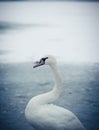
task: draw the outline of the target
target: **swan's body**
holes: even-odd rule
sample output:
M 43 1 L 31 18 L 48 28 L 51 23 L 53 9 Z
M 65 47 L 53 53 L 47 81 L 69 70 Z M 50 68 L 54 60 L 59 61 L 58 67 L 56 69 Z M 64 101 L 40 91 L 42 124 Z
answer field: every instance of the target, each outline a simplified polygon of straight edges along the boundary
M 32 98 L 27 105 L 25 111 L 25 115 L 28 122 L 37 130 L 85 130 L 85 129 L 78 118 L 70 111 L 58 106 L 52 104 L 48 104 L 50 103 L 58 98 L 60 94 L 61 89 L 60 87 L 61 83 L 61 79 L 57 70 L 56 63 L 55 59 L 51 56 L 49 56 L 45 58 L 42 58 L 38 64 L 34 67 L 37 67 L 46 63 L 47 64 L 50 65 L 51 68 L 55 77 L 55 85 L 52 91 L 48 92 L 49 93 L 42 94 Z M 46 62 L 45 61 L 46 59 Z

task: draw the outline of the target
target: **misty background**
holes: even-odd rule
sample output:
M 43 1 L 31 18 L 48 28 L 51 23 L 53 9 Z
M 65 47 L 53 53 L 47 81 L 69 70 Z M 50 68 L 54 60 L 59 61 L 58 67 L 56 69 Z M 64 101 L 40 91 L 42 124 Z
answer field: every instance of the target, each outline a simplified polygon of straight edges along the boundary
M 98 45 L 99 39 L 98 35 L 99 33 L 99 3 L 97 2 L 27 2 L 23 1 L 25 2 L 1 2 L 0 5 L 0 42 L 0 61 L 3 62 L 13 62 L 32 61 L 43 55 L 47 54 L 51 54 L 66 62 L 99 62 L 99 43 Z

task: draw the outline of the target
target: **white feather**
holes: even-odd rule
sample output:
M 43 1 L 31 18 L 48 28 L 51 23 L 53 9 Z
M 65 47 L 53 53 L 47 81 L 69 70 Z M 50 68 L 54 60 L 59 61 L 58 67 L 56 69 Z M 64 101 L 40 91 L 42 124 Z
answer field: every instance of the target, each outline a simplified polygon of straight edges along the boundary
M 54 89 L 49 92 L 45 93 L 32 98 L 27 105 L 25 111 L 25 115 L 28 122 L 37 130 L 85 130 L 84 126 L 82 124 L 78 118 L 70 111 L 64 108 L 51 104 L 50 103 L 57 99 L 60 95 L 61 91 L 61 78 L 57 69 L 57 66 L 55 58 L 53 56 L 47 55 L 48 59 L 46 59 L 45 64 L 49 65 L 51 68 L 55 78 L 55 84 L 53 88 Z

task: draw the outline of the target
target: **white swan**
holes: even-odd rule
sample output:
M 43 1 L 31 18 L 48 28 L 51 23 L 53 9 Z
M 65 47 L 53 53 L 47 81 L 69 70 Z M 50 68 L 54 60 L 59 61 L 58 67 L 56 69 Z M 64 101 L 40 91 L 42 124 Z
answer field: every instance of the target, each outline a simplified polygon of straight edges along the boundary
M 53 90 L 49 92 L 33 97 L 29 102 L 26 107 L 25 112 L 25 116 L 28 122 L 37 130 L 85 130 L 84 126 L 83 126 L 78 118 L 70 111 L 64 108 L 51 104 L 50 103 L 57 99 L 59 96 L 61 92 L 61 80 L 58 70 L 57 72 L 57 67 L 55 58 L 52 56 L 49 55 L 44 58 L 41 59 L 34 67 L 34 68 L 42 65 L 46 64 L 50 66 L 53 72 L 55 79 L 55 84 Z

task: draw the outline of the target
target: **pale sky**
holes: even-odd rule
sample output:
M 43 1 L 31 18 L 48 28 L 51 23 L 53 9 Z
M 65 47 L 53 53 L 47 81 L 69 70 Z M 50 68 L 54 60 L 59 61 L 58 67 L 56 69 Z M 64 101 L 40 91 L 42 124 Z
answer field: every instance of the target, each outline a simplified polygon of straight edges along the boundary
M 0 3 L 0 21 L 4 21 L 9 22 L 9 24 L 13 23 L 20 24 L 31 24 L 31 26 L 29 27 L 25 27 L 17 29 L 10 29 L 5 31 L 5 33 L 1 33 L 0 36 L 0 51 L 7 51 L 10 53 L 0 55 L 1 62 L 15 62 L 30 61 L 35 60 L 39 57 L 41 57 L 46 54 L 50 54 L 54 55 L 61 60 L 67 62 L 99 62 L 99 36 L 98 38 L 99 32 L 99 3 L 87 3 L 89 2 L 81 3 L 83 2 L 77 3 L 70 2 L 63 3 L 65 2 L 59 3 L 58 2 L 48 3 L 45 2 L 41 3 L 37 2 L 33 3 L 15 3 L 10 3 L 6 2 L 4 3 Z

